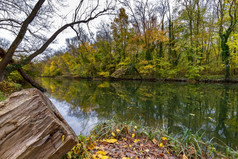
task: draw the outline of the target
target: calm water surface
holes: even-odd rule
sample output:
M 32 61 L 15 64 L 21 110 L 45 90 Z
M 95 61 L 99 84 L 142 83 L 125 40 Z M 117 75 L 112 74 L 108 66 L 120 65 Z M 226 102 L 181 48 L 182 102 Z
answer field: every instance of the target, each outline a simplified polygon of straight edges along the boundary
M 40 80 L 43 86 L 48 90 L 47 94 L 71 127 L 79 134 L 87 135 L 97 122 L 114 118 L 121 121 L 134 121 L 141 125 L 162 128 L 168 128 L 169 133 L 178 134 L 184 130 L 189 129 L 193 132 L 205 132 L 204 138 L 209 139 L 215 137 L 216 142 L 221 141 L 234 148 L 238 148 L 238 85 L 210 84 L 165 83 L 155 82 L 125 81 L 114 82 L 102 81 L 72 80 L 63 79 L 41 78 Z

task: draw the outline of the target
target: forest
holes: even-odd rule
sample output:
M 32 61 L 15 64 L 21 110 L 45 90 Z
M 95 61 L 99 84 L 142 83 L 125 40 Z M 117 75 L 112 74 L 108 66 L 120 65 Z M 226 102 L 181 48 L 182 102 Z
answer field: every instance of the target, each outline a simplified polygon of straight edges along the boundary
M 238 134 L 238 90 L 238 0 L 77 0 L 0 0 L 0 115 L 0 125 L 3 129 L 2 143 L 6 143 L 5 136 L 12 136 L 9 148 L 0 144 L 0 156 L 10 152 L 18 155 L 17 150 L 12 151 L 12 145 L 25 150 L 22 154 L 27 155 L 30 150 L 34 153 L 38 152 L 39 144 L 49 153 L 47 149 L 65 150 L 63 158 L 120 158 L 124 159 L 135 158 L 238 158 L 237 144 Z M 32 127 L 40 123 L 38 119 L 43 121 L 43 117 L 47 117 L 46 123 L 58 123 L 51 120 L 43 107 L 47 107 L 51 115 L 60 119 L 74 133 L 76 143 L 67 149 L 54 147 L 57 145 L 64 145 L 70 138 L 57 125 L 50 135 L 45 130 L 52 126 L 43 126 L 38 129 Z M 25 139 L 18 136 L 23 132 L 34 137 L 33 142 L 22 146 L 14 143 L 16 139 Z M 47 99 L 46 102 L 36 101 L 37 105 L 29 100 L 28 96 Z M 35 135 L 29 129 L 47 134 L 47 138 Z M 222 84 L 200 83 L 200 81 L 222 83 Z M 49 142 L 52 146 L 42 146 L 44 142 Z M 53 144 L 52 138 L 57 139 L 57 144 Z M 29 112 L 25 116 L 15 114 Z M 42 111 L 42 115 L 37 112 L 39 107 Z M 17 105 L 24 106 L 27 112 Z M 16 132 L 13 138 L 11 130 Z M 40 89 L 23 89 L 34 87 Z M 9 123 L 5 122 L 8 117 Z
M 70 77 L 129 78 L 134 79 L 157 78 L 178 79 L 182 78 L 189 79 L 236 79 L 238 68 L 238 57 L 237 53 L 238 43 L 237 11 L 238 9 L 237 0 L 177 0 L 173 1 L 167 0 L 140 0 L 132 1 L 126 0 L 112 1 L 96 1 L 97 3 L 87 3 L 83 0 L 76 4 L 72 21 L 64 23 L 56 30 L 50 25 L 54 24 L 54 17 L 59 14 L 56 7 L 60 6 L 64 8 L 63 1 L 56 2 L 50 1 L 44 4 L 44 1 L 36 3 L 33 10 L 34 3 L 26 3 L 20 7 L 14 8 L 17 4 L 13 1 L 9 3 L 1 2 L 1 12 L 3 16 L 0 21 L 0 26 L 1 30 L 9 31 L 15 35 L 15 39 L 11 42 L 5 37 L 1 37 L 1 48 L 3 48 L 5 53 L 1 53 L 0 70 L 0 78 L 2 82 L 4 78 L 11 79 L 23 79 L 29 82 L 34 86 L 38 85 L 30 78 L 33 76 L 45 76 L 49 77 L 62 76 Z M 68 28 L 71 28 L 75 33 L 75 37 L 65 39 L 66 47 L 50 48 L 50 44 L 54 42 L 58 35 Z M 89 25 L 97 18 L 101 18 L 98 26 L 93 28 Z M 24 15 L 17 17 L 16 13 L 24 13 L 24 10 L 30 10 Z M 85 2 L 88 6 L 85 10 Z M 49 31 L 52 32 L 50 36 Z
M 41 76 L 71 76 L 82 77 L 106 77 L 121 78 L 125 77 L 134 78 L 186 78 L 190 79 L 211 78 L 225 78 L 236 77 L 238 69 L 238 50 L 237 1 L 233 0 L 218 1 L 206 0 L 185 0 L 172 2 L 168 0 L 148 1 L 142 1 L 136 0 L 133 4 L 129 1 L 121 1 L 121 7 L 117 9 L 116 15 L 108 22 L 102 21 L 96 30 L 95 39 L 82 28 L 78 27 L 78 35 L 72 38 L 66 40 L 67 45 L 67 49 L 56 52 L 54 56 L 48 57 L 48 59 L 36 64 L 36 68 L 41 68 L 40 72 Z

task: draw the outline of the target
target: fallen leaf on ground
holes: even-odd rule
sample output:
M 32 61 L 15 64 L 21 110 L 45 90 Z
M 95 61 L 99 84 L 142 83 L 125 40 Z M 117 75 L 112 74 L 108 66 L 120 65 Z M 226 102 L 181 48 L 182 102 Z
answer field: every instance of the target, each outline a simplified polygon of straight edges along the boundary
M 182 159 L 188 159 L 188 158 L 184 153 Z
M 155 138 L 151 141 L 155 144 L 157 144 L 157 140 Z
M 112 143 L 116 143 L 117 141 L 117 139 L 103 139 L 102 142 Z
M 119 133 L 121 131 L 118 129 L 116 129 L 117 133 Z
M 96 154 L 100 154 L 104 156 L 107 154 L 105 151 L 97 151 Z
M 135 136 L 134 132 L 132 135 L 132 138 L 136 137 Z
M 164 146 L 164 144 L 163 143 L 159 143 L 161 144 L 158 146 L 163 148 Z
M 112 136 L 116 137 L 114 136 L 116 136 L 115 133 L 112 132 L 112 134 L 111 132 Z

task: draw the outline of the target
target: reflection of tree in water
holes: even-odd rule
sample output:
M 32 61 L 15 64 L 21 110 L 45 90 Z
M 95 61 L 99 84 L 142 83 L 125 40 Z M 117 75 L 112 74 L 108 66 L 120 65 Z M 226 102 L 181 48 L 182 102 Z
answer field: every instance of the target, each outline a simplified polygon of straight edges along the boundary
M 226 144 L 230 146 L 234 146 L 228 140 L 224 140 L 230 138 L 237 136 L 233 139 L 237 141 L 234 143 L 238 143 L 237 135 L 237 128 L 236 130 L 235 132 L 228 129 L 231 129 L 231 125 L 228 123 L 227 122 L 231 116 L 232 112 L 230 106 L 229 106 L 232 101 L 231 100 L 233 96 L 232 93 L 234 93 L 232 89 L 228 89 L 230 88 L 226 85 L 225 85 L 222 93 L 221 104 L 219 105 L 218 120 L 216 127 L 216 131 L 215 131 L 223 140 L 221 141 L 225 141 Z M 237 109 L 236 111 L 236 115 L 238 113 Z M 237 127 L 237 125 L 236 123 L 236 129 Z M 237 102 L 236 103 L 237 105 Z M 234 119 L 234 116 L 233 117 Z M 237 119 L 236 120 L 237 122 Z
M 169 128 L 169 132 L 176 134 L 185 128 L 190 129 L 194 132 L 199 130 L 206 131 L 206 137 L 211 138 L 215 136 L 226 142 L 228 144 L 234 143 L 234 137 L 237 136 L 238 130 L 237 126 L 238 122 L 237 112 L 238 98 L 238 86 L 234 85 L 226 86 L 215 84 L 195 84 L 173 83 L 145 82 L 133 81 L 121 81 L 117 82 L 76 80 L 67 80 L 55 81 L 51 79 L 47 81 L 42 80 L 42 84 L 48 89 L 55 98 L 67 101 L 72 105 L 70 114 L 77 117 L 83 117 L 88 118 L 96 116 L 100 120 L 115 118 L 121 121 L 130 121 L 132 120 L 140 124 L 148 126 Z

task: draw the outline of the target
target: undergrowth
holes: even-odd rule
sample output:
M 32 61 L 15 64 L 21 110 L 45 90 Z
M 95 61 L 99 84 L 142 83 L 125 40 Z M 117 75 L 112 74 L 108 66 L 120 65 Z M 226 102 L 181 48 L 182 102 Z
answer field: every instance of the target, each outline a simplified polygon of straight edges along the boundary
M 2 81 L 4 82 L 0 82 L 0 89 L 2 93 L 2 95 L 7 96 L 16 91 L 18 91 L 22 89 L 22 86 L 20 84 L 8 81 Z
M 101 158 L 103 159 L 112 158 L 113 153 L 110 153 L 110 148 L 107 146 L 112 147 L 123 154 L 127 154 L 126 151 L 133 152 L 132 156 L 137 156 L 134 158 L 150 158 L 149 150 L 151 152 L 157 149 L 159 153 L 154 155 L 163 156 L 171 156 L 185 159 L 192 158 L 238 158 L 238 152 L 232 149 L 225 145 L 223 146 L 213 143 L 213 140 L 207 141 L 203 141 L 203 135 L 198 132 L 194 134 L 189 130 L 184 130 L 184 132 L 177 136 L 175 138 L 173 134 L 168 134 L 168 131 L 165 129 L 154 129 L 149 127 L 145 127 L 137 125 L 133 122 L 127 123 L 121 123 L 115 120 L 111 120 L 106 122 L 101 123 L 95 126 L 91 133 L 88 137 L 82 136 L 78 136 L 79 144 L 74 147 L 70 152 L 66 154 L 63 158 Z M 222 152 L 217 150 L 218 147 L 222 148 L 226 151 Z M 124 159 L 129 158 L 128 155 L 123 157 L 121 156 L 119 157 Z M 140 150 L 140 153 L 137 152 Z
M 6 99 L 6 98 L 3 92 L 0 91 L 0 101 L 2 101 Z

